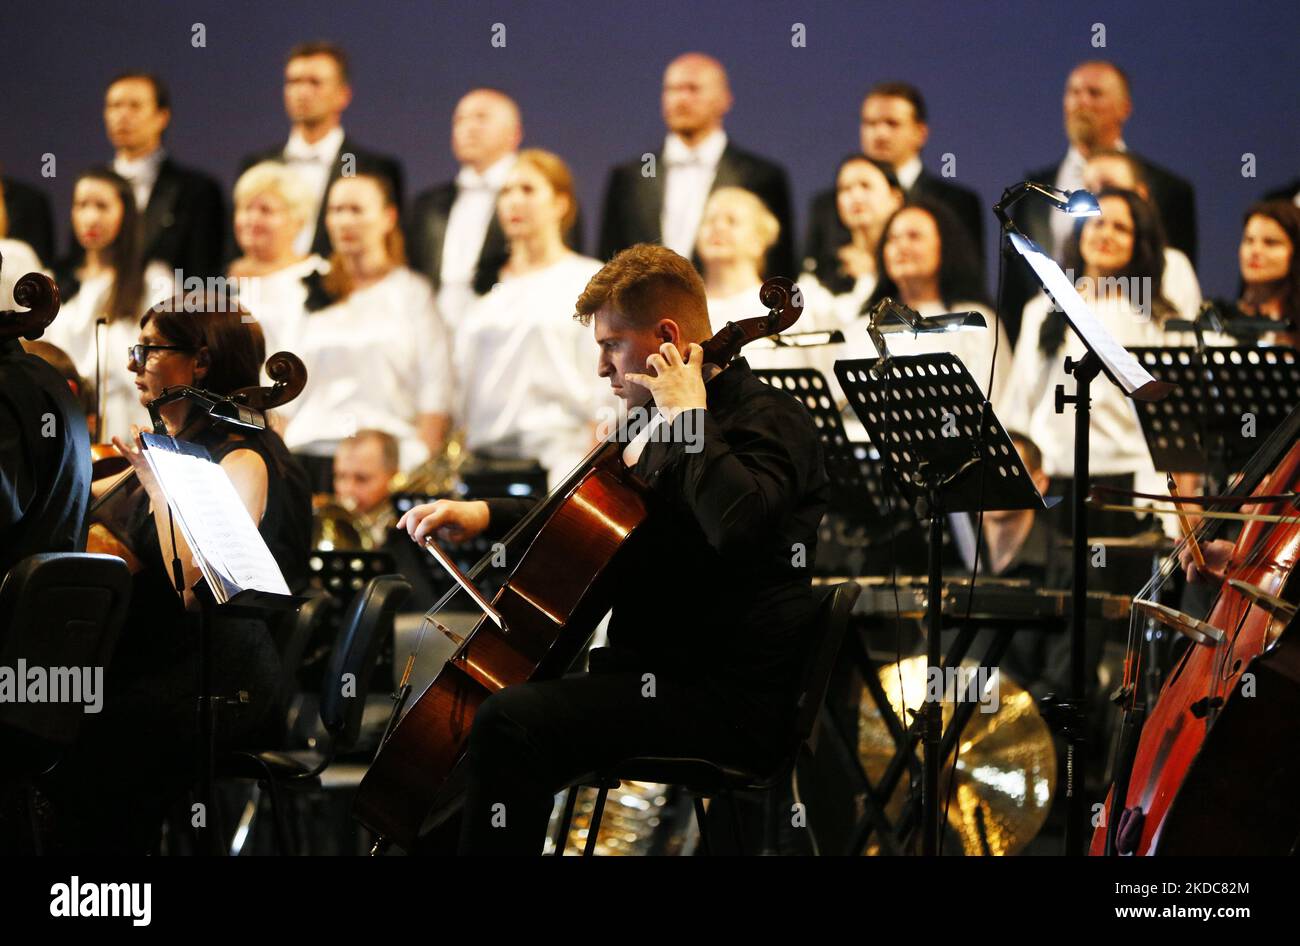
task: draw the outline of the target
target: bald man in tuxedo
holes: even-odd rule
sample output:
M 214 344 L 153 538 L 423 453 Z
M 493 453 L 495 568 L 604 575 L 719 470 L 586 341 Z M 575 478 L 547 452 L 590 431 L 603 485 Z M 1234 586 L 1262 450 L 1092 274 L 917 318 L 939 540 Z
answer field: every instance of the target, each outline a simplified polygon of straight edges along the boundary
M 724 130 L 723 121 L 734 103 L 725 69 L 716 59 L 701 53 L 688 53 L 675 58 L 665 71 L 661 99 L 662 114 L 668 133 L 662 147 L 653 153 L 653 166 L 642 156 L 613 168 L 607 184 L 598 253 L 605 260 L 636 243 L 659 243 L 690 259 L 695 255 L 695 243 L 705 203 L 713 190 L 733 185 L 755 193 L 780 222 L 780 235 L 766 256 L 765 275 L 797 275 L 790 191 L 787 173 L 780 165 L 737 147 Z

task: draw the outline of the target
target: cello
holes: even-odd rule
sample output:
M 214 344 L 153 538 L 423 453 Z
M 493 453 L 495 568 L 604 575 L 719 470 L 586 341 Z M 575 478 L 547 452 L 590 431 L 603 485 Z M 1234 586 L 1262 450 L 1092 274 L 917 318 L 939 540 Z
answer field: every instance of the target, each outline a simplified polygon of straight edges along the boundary
M 0 340 L 23 338 L 32 341 L 38 340 L 57 315 L 61 304 L 60 292 L 51 278 L 41 273 L 31 272 L 21 277 L 14 283 L 13 294 L 15 304 L 24 307 L 25 311 L 11 310 L 0 311 Z M 0 257 L 0 267 L 4 259 Z
M 507 559 L 515 564 L 487 610 L 418 699 L 387 734 L 354 799 L 353 816 L 378 836 L 376 851 L 391 841 L 408 850 L 426 824 L 436 824 L 454 812 L 460 794 L 458 769 L 478 707 L 495 692 L 516 683 L 556 678 L 569 670 L 610 608 L 619 555 L 651 513 L 647 487 L 623 461 L 624 444 L 614 433 L 597 446 L 559 486 L 504 537 Z M 759 293 L 768 315 L 729 323 L 702 344 L 704 363 L 724 367 L 746 343 L 787 330 L 802 313 L 802 299 L 789 279 L 778 277 L 765 281 Z M 470 583 L 489 567 L 495 553 L 481 559 L 467 576 Z M 407 692 L 414 655 L 407 660 L 402 689 Z M 437 612 L 458 589 L 452 589 L 428 614 Z
M 1300 831 L 1300 762 L 1294 749 L 1300 740 L 1300 631 L 1296 617 L 1300 586 L 1295 567 L 1300 556 L 1300 412 L 1297 408 L 1264 442 L 1225 496 L 1206 497 L 1208 508 L 1194 535 L 1199 541 L 1216 536 L 1225 522 L 1244 521 L 1224 571 L 1225 578 L 1204 621 L 1183 626 L 1191 642 L 1171 670 L 1148 717 L 1138 697 L 1143 649 L 1134 618 L 1119 696 L 1124 706 L 1116 779 L 1106 799 L 1105 815 L 1092 840 L 1090 854 L 1179 855 L 1295 854 Z M 1177 571 L 1177 556 L 1172 556 L 1139 597 L 1149 597 Z

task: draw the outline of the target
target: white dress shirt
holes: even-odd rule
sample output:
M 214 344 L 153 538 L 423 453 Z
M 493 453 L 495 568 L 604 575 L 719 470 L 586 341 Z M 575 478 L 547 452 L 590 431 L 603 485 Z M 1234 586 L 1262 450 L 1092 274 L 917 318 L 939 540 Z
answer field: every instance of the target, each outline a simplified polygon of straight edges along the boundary
M 469 166 L 462 166 L 456 177 L 457 193 L 449 214 L 440 267 L 440 280 L 442 285 L 455 284 L 470 286 L 474 278 L 477 264 L 487 232 L 496 209 L 497 198 L 516 160 L 516 155 L 512 153 L 504 156 L 480 174 Z
M 113 168 L 115 172 L 127 180 L 131 185 L 136 203 L 137 212 L 142 213 L 146 209 L 160 170 L 161 163 L 166 159 L 165 149 L 159 148 L 143 158 L 129 159 L 119 156 L 114 159 Z
M 597 376 L 598 352 L 592 328 L 573 320 L 575 302 L 602 263 L 590 258 L 570 253 L 543 270 L 502 279 L 489 293 L 477 299 L 454 327 L 454 355 L 457 377 L 456 424 L 466 431 L 466 448 L 477 454 L 511 459 L 535 458 L 547 470 L 550 484 L 556 484 L 587 454 L 594 443 L 593 424 L 613 418 L 617 403 L 607 380 Z
M 333 456 L 339 441 L 363 428 L 383 429 L 396 437 L 400 444 L 402 470 L 408 470 L 428 458 L 428 449 L 419 436 L 418 417 L 423 414 L 450 412 L 452 387 L 449 336 L 435 305 L 432 287 L 424 276 L 399 266 L 377 283 L 357 291 L 335 305 L 304 315 L 295 349 L 309 370 L 305 392 L 283 412 L 290 415 L 284 438 L 291 450 L 318 456 Z
M 282 154 L 284 162 L 299 175 L 312 199 L 312 203 L 307 209 L 304 224 L 294 243 L 295 251 L 300 254 L 308 253 L 311 248 L 322 203 L 325 199 L 333 166 L 344 141 L 344 130 L 340 127 L 336 127 L 315 143 L 308 143 L 297 129 L 292 132 Z
M 911 191 L 923 170 L 923 165 L 919 156 L 914 156 L 895 169 L 895 175 L 905 193 Z
M 704 138 L 695 148 L 690 148 L 677 134 L 668 134 L 662 154 L 665 175 L 664 198 L 661 219 L 661 232 L 663 245 L 689 259 L 693 255 L 698 231 L 720 160 L 728 141 L 725 131 L 718 129 Z
M 102 420 L 103 441 L 108 442 L 112 436 L 129 437 L 132 423 L 147 427 L 149 420 L 147 409 L 140 402 L 140 391 L 135 386 L 136 374 L 128 369 L 128 349 L 140 340 L 139 314 L 113 318 L 100 333 L 100 362 L 105 380 L 103 396 L 104 416 Z M 105 310 L 114 280 L 110 272 L 102 272 L 81 283 L 75 295 L 63 301 L 55 321 L 47 328 L 43 339 L 61 348 L 70 356 L 78 371 L 89 384 L 96 385 L 96 320 L 106 316 Z M 175 290 L 172 274 L 163 264 L 155 262 L 146 267 L 143 298 L 138 308 L 141 314 L 150 306 L 172 296 Z

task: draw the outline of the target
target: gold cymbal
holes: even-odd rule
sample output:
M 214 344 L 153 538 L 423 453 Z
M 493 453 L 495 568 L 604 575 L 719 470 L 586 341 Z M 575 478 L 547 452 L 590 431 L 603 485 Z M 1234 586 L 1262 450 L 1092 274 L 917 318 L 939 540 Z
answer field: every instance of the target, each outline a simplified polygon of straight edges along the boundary
M 963 665 L 974 684 L 967 691 L 962 677 L 957 683 L 967 697 L 982 701 L 967 723 L 959 743 L 955 779 L 951 760 L 941 772 L 940 804 L 947 807 L 945 853 L 1016 855 L 1042 829 L 1056 787 L 1057 763 L 1052 737 L 1031 695 L 1003 673 L 982 682 L 972 673 L 977 664 L 967 660 Z M 864 691 L 860 706 L 859 757 L 873 785 L 882 778 L 896 747 L 869 693 Z M 926 695 L 926 657 L 918 656 L 879 669 L 880 681 L 895 712 L 907 726 L 912 714 L 903 712 L 899 696 L 900 672 L 908 709 L 920 712 Z M 902 776 L 886 806 L 887 816 L 896 824 L 910 793 L 907 774 Z M 956 705 L 948 693 L 942 705 L 945 728 Z M 878 842 L 874 840 L 866 853 L 880 854 Z M 920 803 L 918 783 L 915 805 Z

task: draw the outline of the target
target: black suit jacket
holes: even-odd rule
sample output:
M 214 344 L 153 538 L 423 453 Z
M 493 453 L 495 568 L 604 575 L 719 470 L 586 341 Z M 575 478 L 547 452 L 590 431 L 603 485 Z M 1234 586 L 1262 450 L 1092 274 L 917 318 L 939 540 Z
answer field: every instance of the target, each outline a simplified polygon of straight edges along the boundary
M 1295 197 L 1300 193 L 1300 177 L 1281 188 L 1265 194 L 1264 200 L 1283 200 L 1294 201 Z
M 326 190 L 342 175 L 343 165 L 342 155 L 351 155 L 355 157 L 355 166 L 353 170 L 357 173 L 369 173 L 385 177 L 391 182 L 399 211 L 403 208 L 404 181 L 401 163 L 397 158 L 363 148 L 346 134 L 331 169 Z M 331 254 L 331 247 L 325 224 L 326 202 L 323 198 L 317 218 L 311 251 L 327 259 Z M 284 144 L 256 152 L 245 157 L 240 168 L 240 174 L 261 161 L 283 161 Z
M 850 234 L 839 218 L 834 187 L 816 194 L 811 204 L 804 251 L 804 269 L 815 269 L 828 266 L 834 269 L 837 250 L 849 242 Z M 984 264 L 984 211 L 981 199 L 975 191 L 957 185 L 923 170 L 906 196 L 926 198 L 946 206 L 967 229 L 979 253 L 981 272 Z
M 663 173 L 648 177 L 642 176 L 642 161 L 638 159 L 616 166 L 611 172 L 606 189 L 599 243 L 599 256 L 607 260 L 624 248 L 640 242 L 660 243 L 662 239 L 660 219 L 664 196 Z M 757 195 L 779 221 L 780 231 L 777 241 L 768 252 L 765 264 L 765 275 L 786 275 L 792 278 L 798 273 L 789 182 L 784 167 L 738 148 L 729 142 L 720 159 L 711 190 L 729 186 L 741 187 Z M 656 171 L 661 170 L 662 152 L 656 152 Z
M 203 277 L 222 275 L 224 234 L 226 229 L 226 212 L 221 188 L 215 179 L 199 171 L 182 166 L 168 157 L 163 162 L 141 219 L 142 260 L 160 260 L 171 269 L 181 269 L 186 277 L 193 275 Z
M 1189 182 L 1137 155 L 1132 155 L 1141 166 L 1152 198 L 1159 212 L 1168 245 L 1182 251 L 1196 265 L 1197 238 L 1194 189 Z M 1049 218 L 1053 211 L 1044 201 L 1027 198 L 1019 202 L 1013 209 L 1013 215 L 1022 232 L 1050 250 L 1051 235 Z M 1030 172 L 1025 179 L 1053 185 L 1059 171 L 1059 163 Z
M 992 219 L 990 211 L 986 211 L 979 195 L 973 190 L 963 187 L 923 169 L 907 196 L 911 198 L 922 198 L 932 200 L 949 208 L 967 230 L 973 240 L 979 256 L 982 271 L 985 258 L 984 226 L 986 218 Z
M 8 236 L 29 244 L 43 263 L 48 266 L 54 257 L 54 237 L 53 216 L 48 195 L 40 189 L 5 176 L 2 180 L 5 208 L 8 219 Z
M 1164 229 L 1167 244 L 1182 251 L 1195 266 L 1197 239 L 1194 190 L 1189 182 L 1137 155 L 1132 155 L 1142 167 L 1151 197 L 1157 208 Z M 1008 268 L 1004 320 L 1011 339 L 1016 340 L 1024 306 L 1037 292 L 1039 287 L 1024 264 L 1013 260 Z M 1052 238 L 1050 216 L 1054 211 L 1043 201 L 1028 197 L 1018 202 L 1011 210 L 1012 217 L 1021 231 L 1050 252 Z M 1055 182 L 1060 167 L 1059 163 L 1028 172 L 1025 179 L 1051 185 Z
M 25 353 L 16 339 L 0 341 L 0 580 L 21 559 L 36 553 L 81 551 L 85 548 L 87 506 L 90 492 L 91 460 L 84 412 L 57 371 L 36 356 Z M 56 420 L 54 437 L 42 428 L 51 416 Z
M 407 250 L 410 265 L 428 277 L 436 290 L 440 288 L 441 259 L 451 210 L 458 193 L 454 179 L 426 190 L 416 196 L 405 223 Z M 493 213 L 478 258 L 474 283 L 475 292 L 482 295 L 498 281 L 500 269 L 508 259 L 509 247 L 498 217 Z M 566 244 L 576 252 L 581 252 L 582 219 L 580 211 L 574 225 L 565 237 Z

